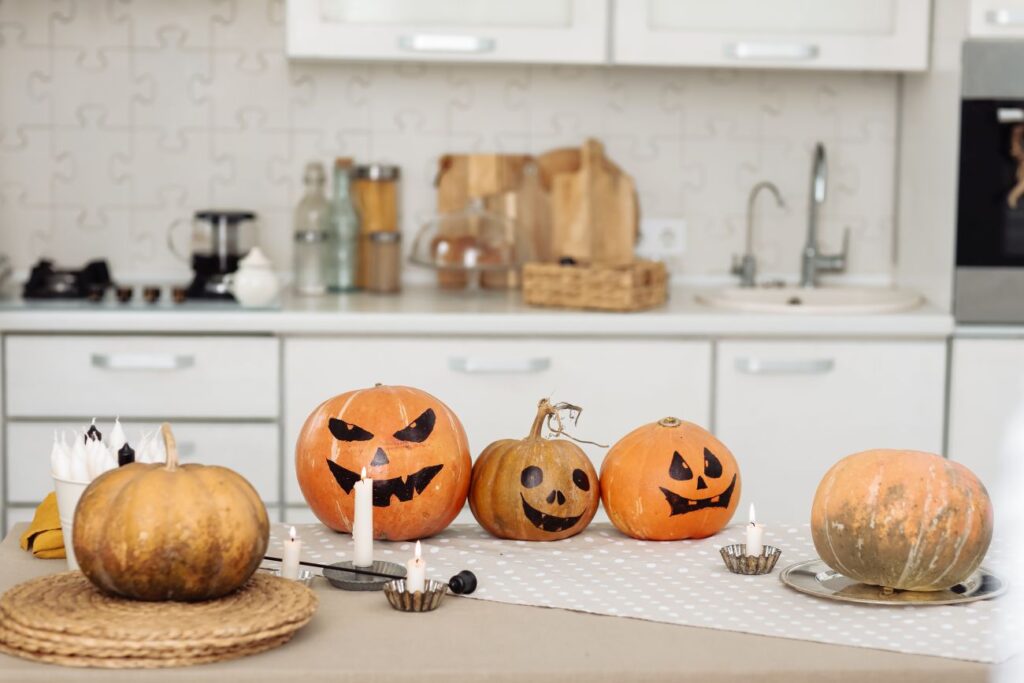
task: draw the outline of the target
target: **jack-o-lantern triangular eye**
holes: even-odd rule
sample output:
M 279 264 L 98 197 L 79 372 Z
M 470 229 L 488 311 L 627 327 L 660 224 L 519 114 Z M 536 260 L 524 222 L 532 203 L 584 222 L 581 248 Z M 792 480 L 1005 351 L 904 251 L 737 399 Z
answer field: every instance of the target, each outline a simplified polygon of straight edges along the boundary
M 678 452 L 674 452 L 668 475 L 673 479 L 679 481 L 687 481 L 693 479 L 693 473 L 691 469 Z
M 330 418 L 328 426 L 331 433 L 335 438 L 341 441 L 364 441 L 371 440 L 375 435 L 354 424 L 348 423 L 340 419 Z
M 403 441 L 417 443 L 423 442 L 429 437 L 433 430 L 436 419 L 434 411 L 429 408 L 406 427 L 392 435 L 397 439 Z
M 723 470 L 722 464 L 716 456 L 708 449 L 704 447 L 704 474 L 710 478 L 718 478 L 722 476 Z

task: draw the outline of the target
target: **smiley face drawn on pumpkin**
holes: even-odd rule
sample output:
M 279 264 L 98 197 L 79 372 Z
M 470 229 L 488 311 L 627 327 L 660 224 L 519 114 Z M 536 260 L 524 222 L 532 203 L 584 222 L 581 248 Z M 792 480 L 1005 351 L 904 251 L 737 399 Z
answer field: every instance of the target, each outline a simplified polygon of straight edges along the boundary
M 405 476 L 373 480 L 373 506 L 378 507 L 389 507 L 394 497 L 401 502 L 408 502 L 416 495 L 422 493 L 443 468 L 443 464 L 434 464 L 422 468 Z M 422 443 L 429 437 L 434 428 L 436 417 L 433 409 L 428 408 L 410 424 L 391 435 L 399 441 L 409 443 Z M 342 442 L 372 441 L 375 435 L 359 426 L 336 418 L 329 418 L 328 429 L 335 439 Z M 338 485 L 348 494 L 352 492 L 355 483 L 360 480 L 361 475 L 334 462 L 328 458 L 327 463 Z M 387 465 L 391 462 L 385 449 L 378 445 L 368 466 L 379 467 Z
M 736 473 L 732 475 L 728 485 L 724 490 L 718 490 L 717 486 L 723 473 L 722 463 L 709 448 L 703 447 L 703 465 L 702 474 L 696 476 L 692 497 L 688 497 L 664 487 L 659 487 L 670 507 L 670 516 L 680 515 L 710 508 L 728 508 L 736 486 Z M 678 451 L 674 451 L 668 472 L 671 479 L 682 482 L 694 482 L 694 471 Z M 709 479 L 715 488 L 708 486 Z M 695 496 L 698 492 L 702 493 L 701 497 Z
M 536 528 L 550 532 L 559 532 L 567 530 L 578 524 L 587 512 L 587 507 L 577 515 L 558 515 L 553 512 L 546 513 L 530 504 L 527 500 L 525 494 L 520 492 L 524 515 Z M 525 489 L 538 489 L 544 481 L 544 473 L 541 467 L 530 465 L 523 469 L 520 477 L 522 485 Z M 569 483 L 549 482 L 550 489 L 541 489 L 541 496 L 548 505 L 563 506 L 568 501 L 563 491 L 559 486 L 568 486 Z M 579 467 L 572 471 L 572 485 L 584 492 L 590 491 L 591 484 L 589 475 Z M 545 497 L 543 490 L 549 491 Z M 560 507 L 555 509 L 561 511 Z
M 464 428 L 449 407 L 431 394 L 412 387 L 380 385 L 350 391 L 325 400 L 309 414 L 296 441 L 295 472 L 303 496 L 316 516 L 330 529 L 350 533 L 354 518 L 354 487 L 364 467 L 372 481 L 373 524 L 375 539 L 406 540 L 429 537 L 445 528 L 463 508 L 468 491 L 472 464 Z

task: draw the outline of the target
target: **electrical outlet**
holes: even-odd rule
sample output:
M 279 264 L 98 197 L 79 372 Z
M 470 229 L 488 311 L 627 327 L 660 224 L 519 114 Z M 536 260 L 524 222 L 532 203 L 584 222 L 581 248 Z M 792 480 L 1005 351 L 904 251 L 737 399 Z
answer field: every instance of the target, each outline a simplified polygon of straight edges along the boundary
M 676 218 L 652 217 L 642 219 L 640 223 L 640 233 L 636 250 L 639 256 L 652 259 L 659 259 L 684 254 L 686 245 L 686 219 Z

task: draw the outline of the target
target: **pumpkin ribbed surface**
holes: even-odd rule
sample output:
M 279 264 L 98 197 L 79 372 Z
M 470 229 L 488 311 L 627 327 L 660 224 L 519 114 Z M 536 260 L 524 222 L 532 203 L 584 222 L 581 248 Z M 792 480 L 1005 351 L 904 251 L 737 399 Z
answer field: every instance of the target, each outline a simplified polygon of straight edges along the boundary
M 551 541 L 573 536 L 587 527 L 597 512 L 600 499 L 598 475 L 588 456 L 579 446 L 565 439 L 543 437 L 541 433 L 545 419 L 556 410 L 547 400 L 542 400 L 530 434 L 525 439 L 502 439 L 487 446 L 473 466 L 469 501 L 474 517 L 490 533 L 501 538 L 532 541 Z
M 979 567 L 992 539 L 993 513 L 989 496 L 979 479 L 963 465 L 926 452 L 880 449 L 853 454 L 839 461 L 827 472 L 818 487 L 812 507 L 811 524 L 814 544 L 823 561 L 836 571 L 863 583 L 899 589 L 928 591 L 946 589 L 967 578 Z
M 470 483 L 471 461 L 466 434 L 460 421 L 446 405 L 428 393 L 411 387 L 378 385 L 370 388 L 347 392 L 323 402 L 306 419 L 296 445 L 296 475 L 305 500 L 319 520 L 336 531 L 351 532 L 354 514 L 355 482 L 359 480 L 362 468 L 373 481 L 373 526 L 375 539 L 408 540 L 432 536 L 447 527 L 464 506 Z
M 192 601 L 214 599 L 236 590 L 257 570 L 269 543 L 269 522 L 265 507 L 256 491 L 243 477 L 225 467 L 190 464 L 178 466 L 173 440 L 168 441 L 168 464 L 133 463 L 105 473 L 90 484 L 79 501 L 74 517 L 73 544 L 80 569 L 95 586 L 114 595 L 148 601 Z
M 673 540 L 707 537 L 721 530 L 731 519 L 740 500 L 741 480 L 736 460 L 724 444 L 699 425 L 674 418 L 666 418 L 635 429 L 613 445 L 602 464 L 600 480 L 602 500 L 611 521 L 620 531 L 634 538 L 653 540 Z

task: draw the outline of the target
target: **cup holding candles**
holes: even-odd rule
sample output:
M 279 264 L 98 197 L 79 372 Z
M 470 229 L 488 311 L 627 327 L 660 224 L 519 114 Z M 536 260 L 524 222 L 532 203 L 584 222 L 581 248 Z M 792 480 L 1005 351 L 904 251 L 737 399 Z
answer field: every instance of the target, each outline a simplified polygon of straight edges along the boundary
M 720 553 L 729 571 L 737 574 L 752 575 L 768 574 L 772 571 L 781 554 L 781 549 L 770 545 L 764 545 L 764 525 L 757 523 L 754 506 L 752 502 L 749 509 L 748 522 L 745 526 L 745 543 L 728 545 L 721 548 Z

